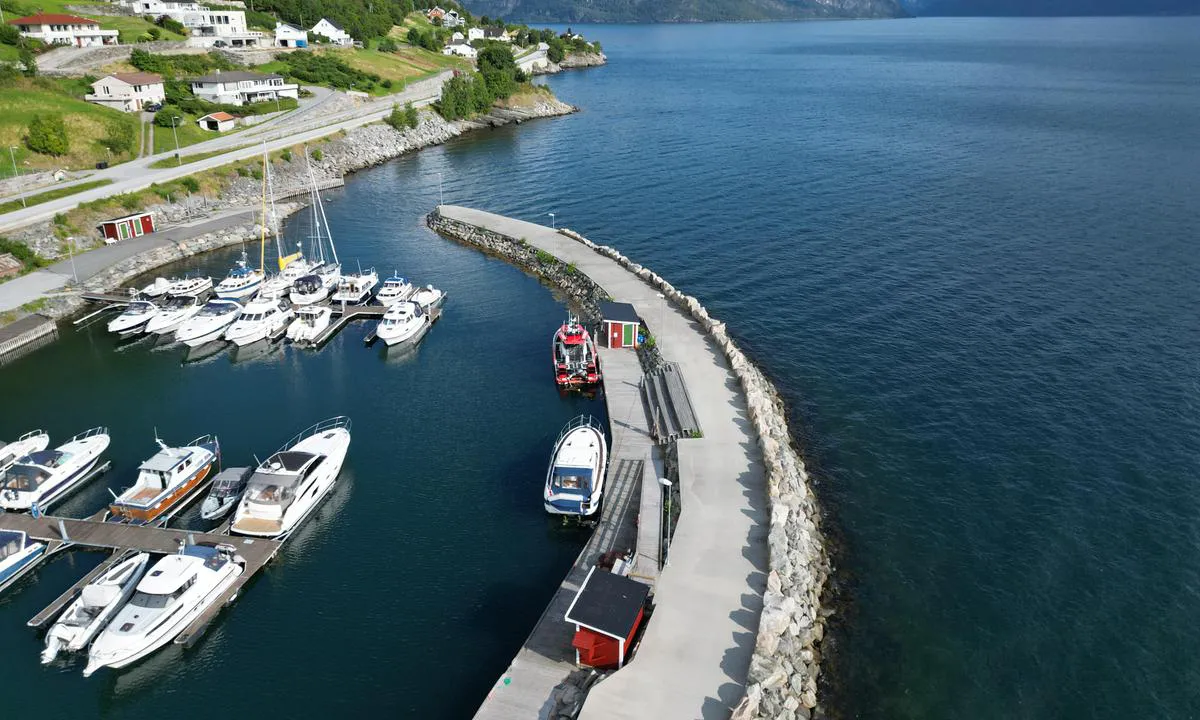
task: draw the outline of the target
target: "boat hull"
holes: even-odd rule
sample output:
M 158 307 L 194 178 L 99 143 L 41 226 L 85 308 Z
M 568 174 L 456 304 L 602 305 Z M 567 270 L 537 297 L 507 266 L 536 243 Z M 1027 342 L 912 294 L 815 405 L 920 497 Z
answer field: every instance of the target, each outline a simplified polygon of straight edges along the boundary
M 589 421 L 589 423 L 565 430 L 556 443 L 545 483 L 543 502 L 546 512 L 556 515 L 587 517 L 595 516 L 602 503 L 608 456 L 608 448 L 604 433 Z M 596 456 L 585 468 L 591 472 L 591 486 L 586 493 L 555 492 L 552 481 L 556 468 L 582 468 L 582 465 L 559 465 L 565 454 L 565 449 L 574 439 L 585 444 L 595 442 L 598 449 Z
M 179 506 L 200 486 L 209 475 L 218 458 L 215 451 L 210 460 L 199 468 L 183 482 L 178 485 L 152 507 L 143 507 L 118 501 L 110 505 L 111 516 L 136 524 L 150 524 Z
M 7 511 L 30 511 L 35 503 L 42 512 L 72 491 L 92 472 L 109 443 L 109 438 L 106 434 L 93 436 L 77 442 L 70 442 L 61 447 L 72 453 L 69 467 L 65 467 L 59 477 L 46 483 L 33 492 L 19 492 L 7 491 L 0 492 L 0 507 Z
M 0 565 L 0 588 L 7 583 L 14 581 L 34 566 L 44 553 L 46 549 L 46 545 L 42 543 L 32 543 L 24 548 L 21 552 L 7 558 Z

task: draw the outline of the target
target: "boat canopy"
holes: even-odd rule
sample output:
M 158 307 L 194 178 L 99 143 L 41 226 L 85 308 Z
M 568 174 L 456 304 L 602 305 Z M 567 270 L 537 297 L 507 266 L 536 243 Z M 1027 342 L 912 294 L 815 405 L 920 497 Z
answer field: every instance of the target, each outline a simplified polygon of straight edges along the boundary
M 552 483 L 555 490 L 570 493 L 581 493 L 590 492 L 592 487 L 592 472 L 590 468 L 555 466 Z
M 311 461 L 319 456 L 315 454 L 293 450 L 280 452 L 272 456 L 259 468 L 259 472 L 278 474 L 291 473 L 297 473 L 304 469 Z
M 228 560 L 217 548 L 206 545 L 187 545 L 182 553 L 185 555 L 202 559 L 206 568 L 214 570 L 220 568 Z
M 68 461 L 72 457 L 70 453 L 59 450 L 43 450 L 28 454 L 22 459 L 26 465 L 36 465 L 51 469 L 59 467 Z
M 24 532 L 7 530 L 0 530 L 0 561 L 20 552 L 26 545 L 25 541 L 26 537 Z
M 169 473 L 186 460 L 192 456 L 192 452 L 185 450 L 174 448 L 161 450 L 140 466 L 140 469 L 154 472 Z
M 323 285 L 320 277 L 316 275 L 308 275 L 298 279 L 295 283 L 293 287 L 298 293 L 309 294 L 316 292 L 321 289 Z
M 104 607 L 108 605 L 121 594 L 121 587 L 117 585 L 107 584 L 90 584 L 83 587 L 82 594 L 83 603 L 87 606 L 96 607 Z

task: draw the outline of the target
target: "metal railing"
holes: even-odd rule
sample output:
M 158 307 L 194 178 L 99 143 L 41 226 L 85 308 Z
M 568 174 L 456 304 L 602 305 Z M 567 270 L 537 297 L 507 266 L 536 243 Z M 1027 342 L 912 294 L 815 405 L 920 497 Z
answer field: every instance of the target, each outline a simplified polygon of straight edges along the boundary
M 298 433 L 277 450 L 275 454 L 286 451 L 301 441 L 305 439 L 333 429 L 343 428 L 348 432 L 351 430 L 352 422 L 348 416 L 336 416 L 336 417 L 325 420 L 315 424 Z

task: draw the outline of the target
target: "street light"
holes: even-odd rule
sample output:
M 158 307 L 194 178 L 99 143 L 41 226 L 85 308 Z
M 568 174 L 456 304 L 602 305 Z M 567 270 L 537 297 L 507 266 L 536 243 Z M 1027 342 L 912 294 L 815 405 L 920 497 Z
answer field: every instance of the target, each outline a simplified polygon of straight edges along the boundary
M 18 168 L 15 162 L 15 146 L 11 146 L 9 147 L 14 173 L 14 178 L 18 177 L 19 173 Z M 27 207 L 23 190 L 21 190 L 21 199 L 23 208 Z
M 73 277 L 76 285 L 79 283 L 76 269 L 73 257 L 73 236 L 68 236 L 66 239 L 68 246 L 68 248 Z
M 436 174 L 438 174 L 439 182 L 439 207 L 444 206 L 443 187 L 443 177 L 440 171 Z
M 555 220 L 555 213 L 551 212 L 547 212 L 549 213 L 545 213 L 551 218 L 552 225 L 552 229 L 556 229 Z
M 172 116 L 172 129 L 176 147 L 176 152 L 177 166 L 181 166 L 180 146 L 179 146 L 176 128 L 176 121 L 181 120 L 180 116 Z
M 669 549 L 670 539 L 670 526 L 672 514 L 671 501 L 672 493 L 671 495 L 672 482 L 663 476 L 658 479 L 659 484 L 667 491 L 667 522 L 666 533 L 664 537 L 665 541 L 665 549 Z M 669 552 L 668 559 L 664 564 L 669 566 Z

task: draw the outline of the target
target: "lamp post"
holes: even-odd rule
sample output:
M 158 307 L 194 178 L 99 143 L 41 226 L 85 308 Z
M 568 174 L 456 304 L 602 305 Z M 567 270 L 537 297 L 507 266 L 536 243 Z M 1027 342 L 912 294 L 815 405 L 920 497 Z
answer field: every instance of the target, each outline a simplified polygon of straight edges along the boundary
M 176 121 L 182 120 L 179 116 L 172 116 L 172 128 L 176 149 L 177 166 L 181 166 L 180 148 L 179 146 L 176 127 L 177 127 Z
M 14 173 L 14 178 L 19 176 L 18 168 L 15 162 L 15 146 L 11 146 L 9 147 Z M 21 190 L 21 200 L 23 209 L 27 207 L 23 190 Z
M 69 236 L 65 239 L 68 245 L 69 256 L 72 269 L 72 272 L 75 284 L 78 285 L 78 278 L 73 256 L 73 236 Z
M 556 229 L 555 218 L 556 217 L 554 212 L 547 212 L 549 213 L 545 213 L 550 217 L 552 224 L 552 229 Z
M 666 532 L 664 536 L 664 550 L 669 549 L 670 539 L 670 527 L 672 515 L 671 500 L 671 494 L 672 482 L 663 476 L 658 479 L 659 484 L 666 490 L 667 496 L 667 519 Z M 669 556 L 664 564 L 669 566 Z
M 438 171 L 439 185 L 439 207 L 444 206 L 443 185 L 443 177 L 442 172 Z
M 658 330 L 655 335 L 655 342 L 661 358 L 662 353 L 662 349 L 661 345 L 662 339 L 665 334 L 665 316 L 667 305 L 666 296 L 662 293 L 658 293 L 657 296 L 662 302 L 660 308 L 660 324 Z

